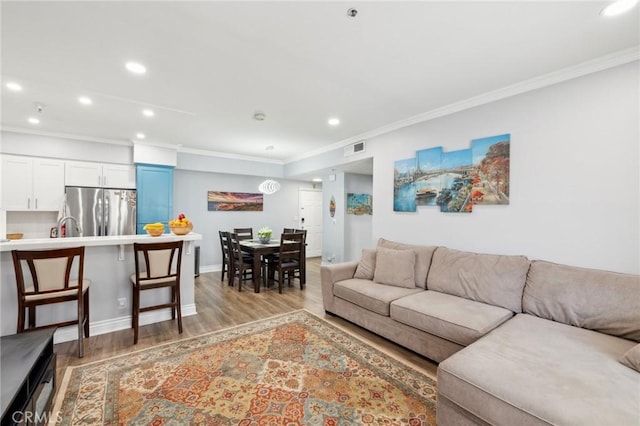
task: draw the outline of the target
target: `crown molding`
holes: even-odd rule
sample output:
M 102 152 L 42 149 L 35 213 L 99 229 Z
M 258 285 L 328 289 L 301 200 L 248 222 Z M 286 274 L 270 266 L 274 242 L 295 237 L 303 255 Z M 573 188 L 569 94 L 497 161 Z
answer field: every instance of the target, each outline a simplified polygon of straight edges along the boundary
M 282 160 L 270 159 L 259 157 L 248 156 L 239 154 L 235 154 L 227 153 L 205 150 L 189 148 L 179 147 L 178 150 L 179 153 L 185 153 L 189 154 L 206 156 L 224 158 L 237 160 L 250 161 L 273 164 L 280 165 L 284 165 L 284 162 Z
M 0 126 L 0 130 L 2 131 L 25 134 L 51 137 L 67 139 L 80 141 L 100 143 L 125 146 L 132 146 L 134 143 L 124 140 L 118 140 L 105 138 L 101 138 L 71 134 L 36 130 L 18 127 L 14 127 Z
M 539 89 L 586 75 L 629 63 L 640 59 L 640 45 L 626 49 L 585 62 L 536 77 L 454 103 L 386 125 L 315 150 L 285 160 L 285 164 L 309 158 L 335 150 L 341 149 L 350 144 L 371 138 L 416 124 L 459 112 L 520 94 Z

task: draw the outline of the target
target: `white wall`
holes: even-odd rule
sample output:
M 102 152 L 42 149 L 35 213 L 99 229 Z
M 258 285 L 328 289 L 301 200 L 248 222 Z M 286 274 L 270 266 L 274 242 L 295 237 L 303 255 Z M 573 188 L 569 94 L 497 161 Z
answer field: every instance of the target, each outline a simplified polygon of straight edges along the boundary
M 271 227 L 276 235 L 286 228 L 298 227 L 298 221 L 293 219 L 298 216 L 298 188 L 312 188 L 311 183 L 288 180 L 278 179 L 282 186 L 281 190 L 274 194 L 264 196 L 263 212 L 221 212 L 207 210 L 207 191 L 245 192 L 258 192 L 258 185 L 263 181 L 264 177 L 249 176 L 202 172 L 176 169 L 174 173 L 174 212 L 175 216 L 182 212 L 194 222 L 194 231 L 203 235 L 203 239 L 200 243 L 200 259 L 201 271 L 219 269 L 222 262 L 218 231 L 231 231 L 237 227 L 252 227 L 255 235 L 260 227 L 267 226 Z
M 639 65 L 638 61 L 406 128 L 367 141 L 367 149 L 374 157 L 373 204 L 373 240 L 381 237 L 404 242 L 446 246 L 457 249 L 492 253 L 523 254 L 532 259 L 541 259 L 578 266 L 640 274 L 639 89 Z M 393 213 L 393 161 L 414 156 L 416 150 L 442 145 L 446 151 L 468 148 L 473 138 L 511 133 L 511 167 L 510 206 L 475 206 L 472 214 L 440 213 L 436 207 L 420 207 L 416 213 Z
M 375 246 L 372 242 L 372 215 L 359 215 L 345 214 L 344 261 L 359 260 L 364 248 L 372 248 Z M 345 175 L 345 202 L 347 193 L 366 194 L 373 194 L 373 180 L 372 176 L 349 173 Z

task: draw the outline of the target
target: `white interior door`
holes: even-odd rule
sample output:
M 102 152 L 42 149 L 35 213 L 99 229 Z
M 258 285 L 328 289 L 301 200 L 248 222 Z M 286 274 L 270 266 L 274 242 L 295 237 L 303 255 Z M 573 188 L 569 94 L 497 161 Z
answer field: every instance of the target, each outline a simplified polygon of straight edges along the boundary
M 306 257 L 312 257 L 321 256 L 322 252 L 322 191 L 315 189 L 301 189 L 299 191 L 299 228 L 307 230 L 306 246 Z

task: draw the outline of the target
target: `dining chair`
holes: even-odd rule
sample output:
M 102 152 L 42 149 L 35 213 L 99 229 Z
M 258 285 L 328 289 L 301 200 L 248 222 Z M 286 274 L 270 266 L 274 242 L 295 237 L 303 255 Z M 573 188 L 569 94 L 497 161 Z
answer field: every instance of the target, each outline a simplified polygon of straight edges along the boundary
M 301 233 L 303 234 L 302 257 L 301 266 L 299 273 L 300 273 L 300 279 L 302 283 L 302 284 L 306 284 L 306 246 L 307 230 L 305 229 L 295 229 L 294 232 Z
M 172 320 L 178 319 L 178 328 L 180 335 L 183 331 L 182 322 L 180 292 L 180 280 L 183 240 L 158 243 L 134 243 L 135 274 L 131 275 L 130 279 L 132 284 L 132 327 L 134 331 L 134 344 L 138 343 L 139 327 L 139 317 L 141 312 L 170 308 Z M 140 307 L 140 301 L 141 291 L 170 287 L 171 293 L 170 302 Z
M 282 233 L 281 240 L 278 256 L 270 267 L 277 273 L 278 289 L 279 293 L 282 293 L 283 284 L 286 279 L 290 287 L 292 278 L 298 277 L 300 282 L 300 288 L 303 289 L 303 283 L 300 275 L 296 275 L 300 270 L 302 259 L 303 233 Z
M 225 231 L 219 231 L 220 244 L 222 255 L 222 265 L 221 282 L 224 282 L 225 272 L 228 276 L 228 284 L 232 285 L 231 275 L 233 258 L 231 254 L 231 247 L 230 242 L 229 233 Z
M 254 271 L 253 270 L 253 258 L 241 250 L 240 240 L 235 233 L 229 233 L 229 239 L 231 247 L 232 265 L 232 275 L 230 275 L 231 281 L 231 285 L 235 285 L 235 279 L 237 276 L 239 285 L 238 289 L 241 291 L 243 282 L 253 278 Z
M 283 231 L 283 233 L 292 233 L 296 232 L 294 228 L 284 228 Z
M 234 232 L 232 233 L 236 234 L 236 238 L 239 240 L 253 239 L 253 229 L 251 228 L 234 228 Z
M 84 337 L 89 337 L 89 289 L 91 281 L 84 278 L 84 246 L 79 247 L 36 251 L 13 250 L 12 255 L 16 278 L 18 301 L 18 310 L 17 333 L 25 332 L 48 327 L 78 325 L 78 357 L 84 357 Z M 62 322 L 36 326 L 36 307 L 45 305 L 70 301 L 75 301 L 77 306 L 77 319 Z M 28 328 L 25 328 L 25 310 L 28 310 Z M 25 274 L 25 266 L 28 270 L 30 274 Z

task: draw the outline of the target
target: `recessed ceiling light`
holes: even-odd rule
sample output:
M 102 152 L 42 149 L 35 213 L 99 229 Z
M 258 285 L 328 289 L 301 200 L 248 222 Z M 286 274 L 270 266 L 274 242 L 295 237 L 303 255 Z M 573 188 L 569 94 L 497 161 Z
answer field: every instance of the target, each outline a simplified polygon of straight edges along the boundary
M 93 103 L 91 99 L 92 98 L 90 98 L 86 96 L 80 96 L 78 99 L 79 102 L 84 105 L 90 105 Z
M 153 110 L 149 109 L 144 109 L 142 112 L 144 116 L 149 117 L 153 117 L 155 114 Z
M 23 89 L 21 85 L 15 82 L 10 82 L 6 83 L 6 85 L 7 88 L 13 91 L 22 91 L 22 89 Z
M 39 118 L 31 117 L 27 119 L 30 124 L 39 124 L 40 122 Z
M 136 133 L 136 138 L 139 139 L 145 139 L 146 135 L 143 133 Z
M 337 118 L 331 118 L 328 120 L 328 124 L 332 126 L 336 126 L 340 124 L 340 120 Z
M 638 4 L 638 0 L 618 0 L 613 2 L 601 10 L 600 14 L 607 17 L 616 16 L 624 13 L 630 10 Z
M 145 74 L 146 72 L 146 67 L 143 65 L 139 63 L 135 62 L 127 62 L 125 65 L 126 69 L 130 72 L 136 74 Z
M 322 178 L 313 178 L 312 181 L 315 182 L 322 182 Z

